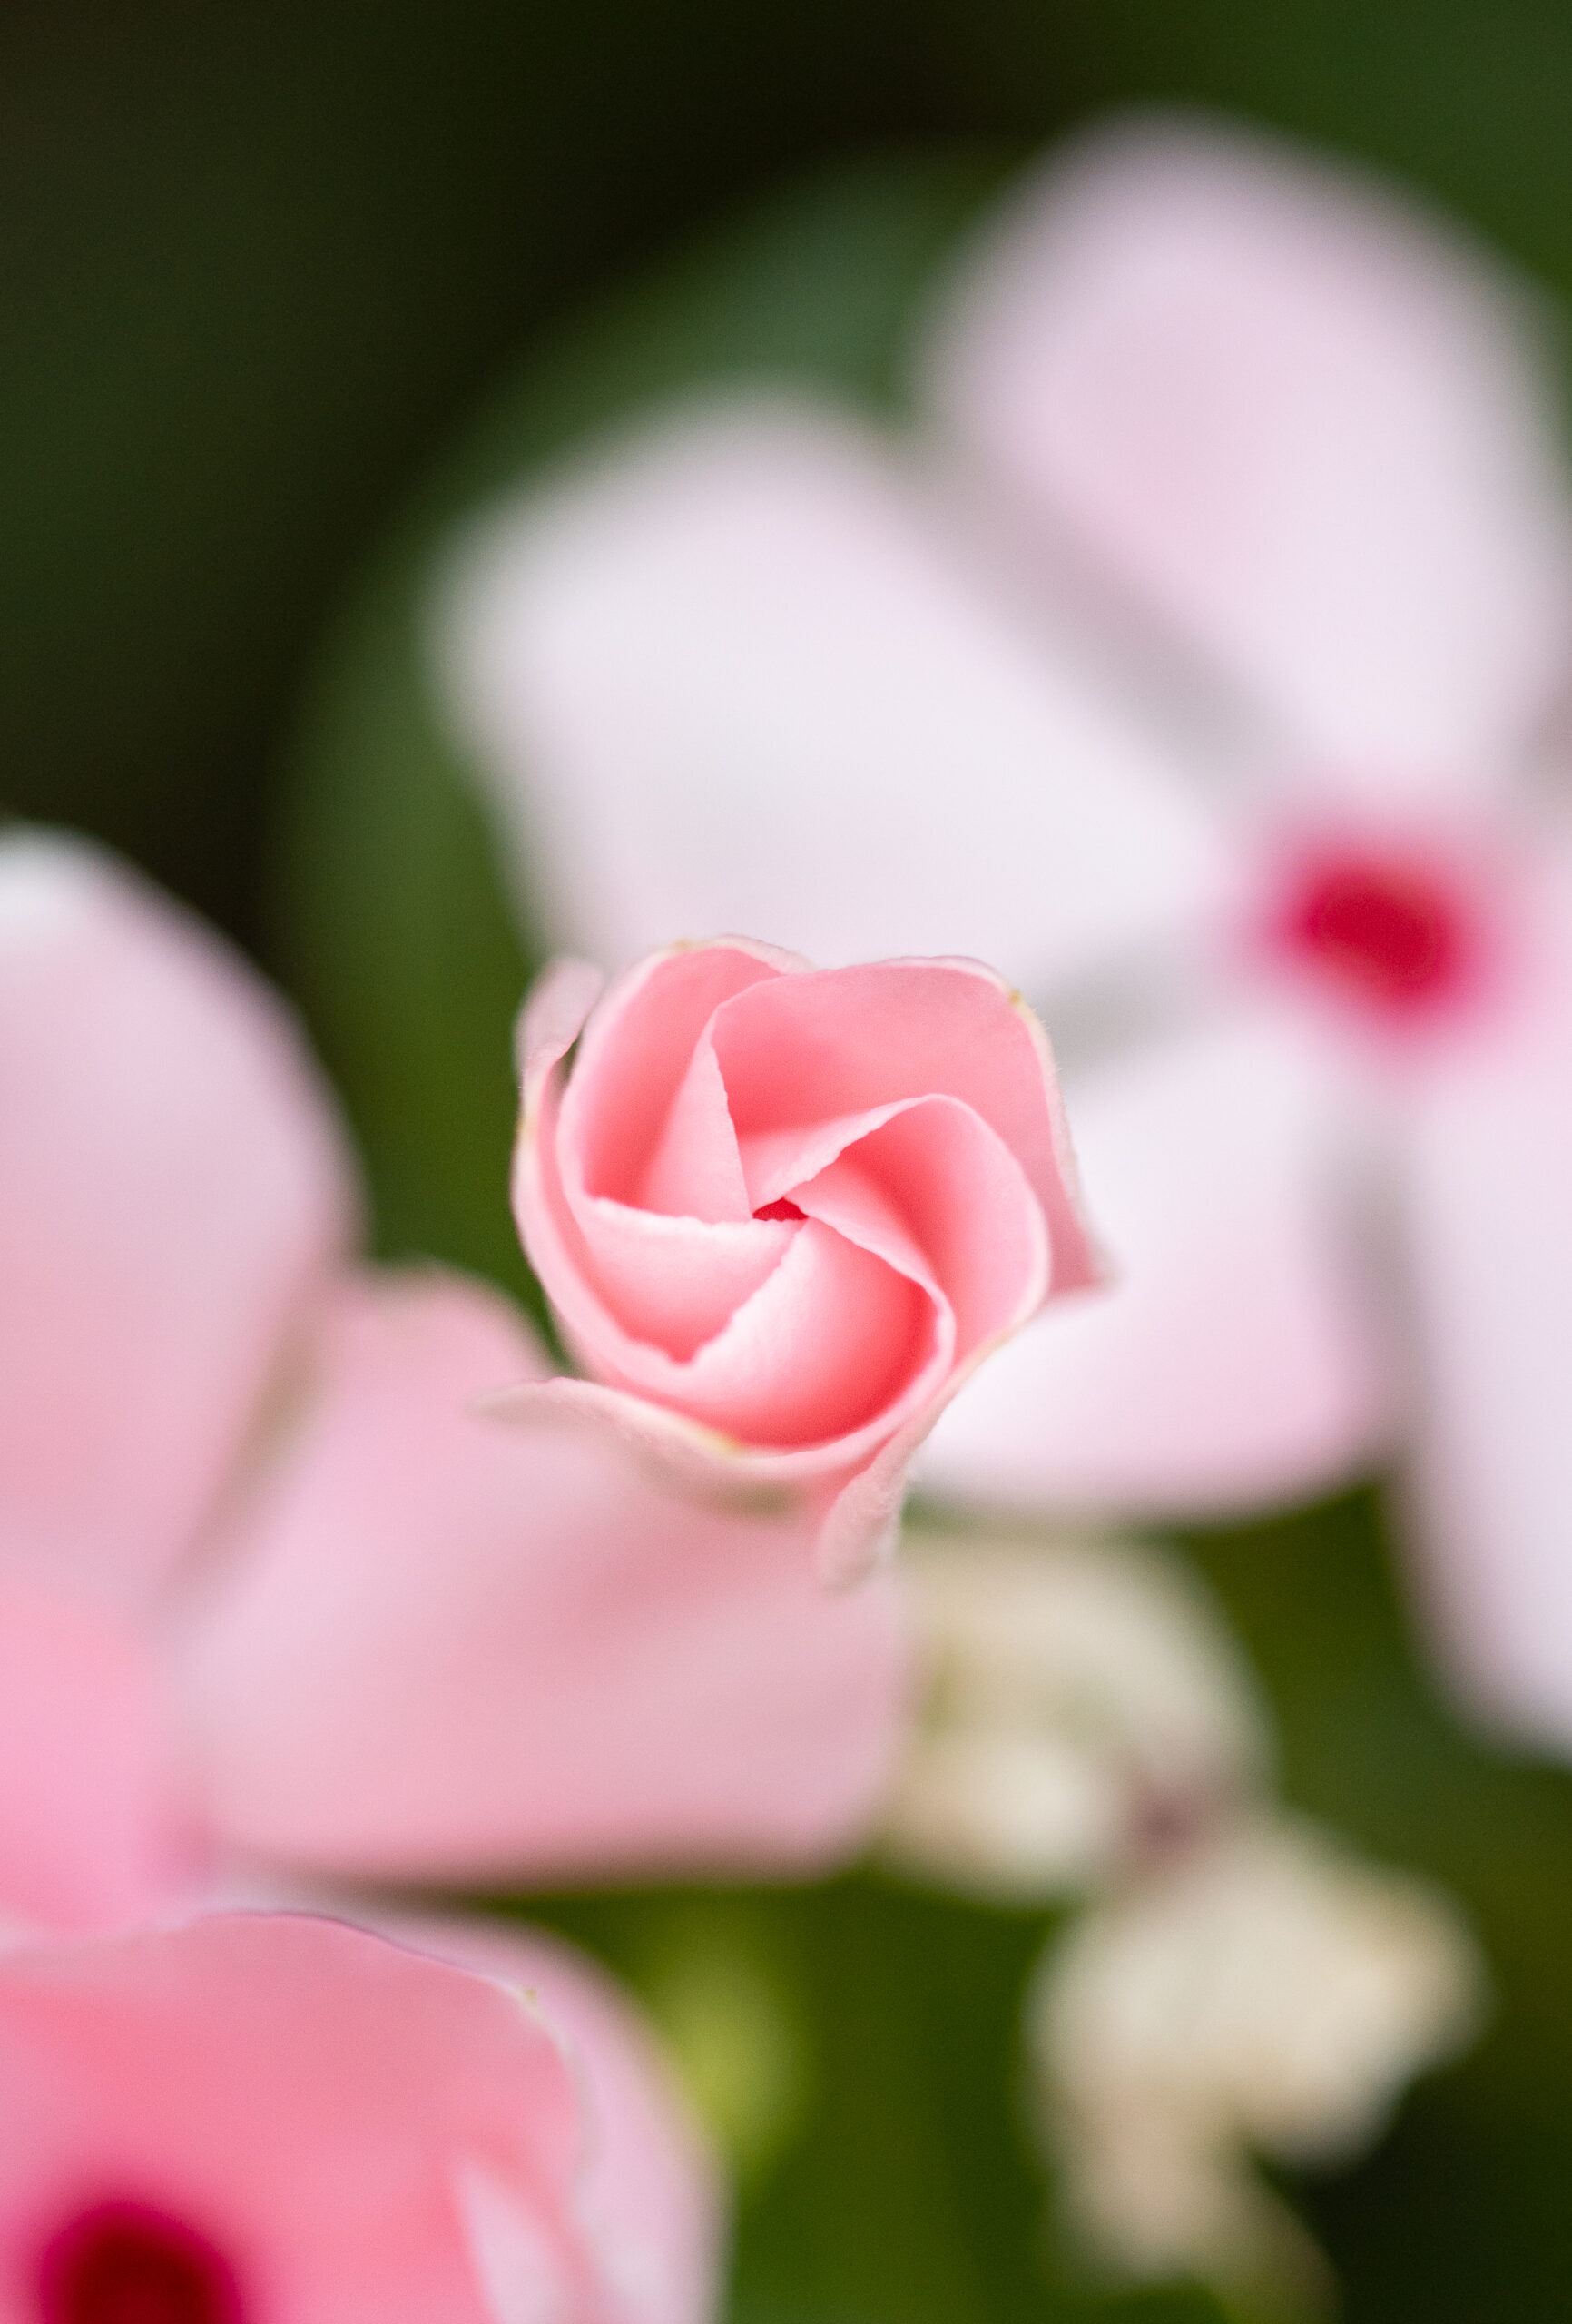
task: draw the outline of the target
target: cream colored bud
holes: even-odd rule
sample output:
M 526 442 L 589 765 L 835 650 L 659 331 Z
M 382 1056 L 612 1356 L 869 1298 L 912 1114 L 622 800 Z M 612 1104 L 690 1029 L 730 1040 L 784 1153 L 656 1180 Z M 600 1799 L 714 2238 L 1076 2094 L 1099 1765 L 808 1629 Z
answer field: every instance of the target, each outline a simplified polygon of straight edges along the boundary
M 970 1893 L 1028 1901 L 1080 1890 L 1185 1845 L 1260 1785 L 1268 1756 L 1265 1725 L 1252 1679 L 1202 1584 L 1175 1556 L 1117 1540 L 1018 1540 L 911 1531 L 902 1554 L 915 1604 L 921 1674 L 917 1722 L 887 1811 L 885 1852 L 906 1868 Z
M 1105 2255 L 1137 2276 L 1191 2270 L 1222 2281 L 1307 2260 L 1284 2211 L 1246 2169 L 1249 2150 L 1295 2162 L 1345 2154 L 1376 2135 L 1411 2076 L 1461 2044 L 1479 2021 L 1486 1985 L 1478 1951 L 1450 1902 L 1423 1882 L 1359 1863 L 1313 1827 L 1260 1819 L 1222 1835 L 1170 1872 L 1081 1915 L 1046 1957 L 1028 2002 L 1028 2034 L 1043 2137 L 1057 2157 L 1070 2206 Z

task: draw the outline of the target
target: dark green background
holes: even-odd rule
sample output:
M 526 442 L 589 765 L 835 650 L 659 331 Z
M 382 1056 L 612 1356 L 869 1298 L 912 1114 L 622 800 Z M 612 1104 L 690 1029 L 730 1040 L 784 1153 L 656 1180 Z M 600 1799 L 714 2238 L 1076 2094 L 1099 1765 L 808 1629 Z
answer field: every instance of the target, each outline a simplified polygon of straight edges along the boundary
M 367 821 L 332 778 L 377 741 L 408 743 L 384 629 L 399 588 L 398 548 L 371 552 L 442 439 L 537 334 L 551 350 L 526 399 L 542 446 L 568 429 L 562 398 L 617 399 L 672 357 L 673 312 L 726 274 L 754 233 L 789 252 L 856 212 L 824 327 L 876 389 L 894 316 L 877 302 L 992 171 L 1045 134 L 1113 100 L 1180 95 L 1255 113 L 1394 167 L 1473 220 L 1572 299 L 1572 8 L 1365 0 L 1363 5 L 899 0 L 695 0 L 623 7 L 133 0 L 74 8 L 56 0 L 0 18 L 0 800 L 101 831 L 253 944 L 300 993 L 350 1092 L 391 1247 L 433 1247 L 506 1274 L 514 1266 L 489 1163 L 469 1184 L 398 1129 L 403 1095 L 374 1029 L 397 997 L 418 1047 L 443 1035 L 433 960 L 464 980 L 504 994 L 519 965 L 500 919 L 413 899 L 402 992 L 394 945 L 333 927 L 335 846 L 368 862 Z M 1370 2162 L 1309 2188 L 1305 2202 L 1346 2280 L 1352 2324 L 1552 2323 L 1572 2312 L 1571 1786 L 1485 1751 L 1439 1709 L 1410 1655 L 1374 1496 L 1194 1545 L 1264 1670 L 1282 1724 L 1286 1790 L 1389 1858 L 1430 1867 L 1464 1896 L 1489 1950 L 1498 1997 L 1492 2034 L 1466 2066 L 1425 2086 Z M 555 1900 L 548 1907 L 659 1995 L 663 1929 L 701 1930 L 767 1959 L 804 2026 L 811 2076 L 801 2134 L 743 2215 L 736 2312 L 744 2324 L 987 2324 L 1084 2311 L 1040 2267 L 1040 2196 L 1011 2116 L 1019 1983 L 1044 1935 L 1037 1916 L 973 1913 L 860 1875 L 799 1896 Z M 822 163 L 830 175 L 642 291 L 602 301 L 676 238 Z M 485 1109 L 506 1102 L 506 1071 L 480 1019 L 448 1039 L 454 1089 Z M 299 749 L 291 738 L 323 620 L 368 556 L 371 593 L 358 592 Z M 460 815 L 445 857 L 461 905 L 485 877 Z M 837 173 L 842 161 L 938 140 L 948 159 Z M 363 895 L 410 876 L 409 830 L 392 830 Z M 1129 2302 L 1150 2323 L 1212 2312 L 1197 2294 Z M 361 943 L 356 978 L 329 973 L 334 945 Z M 274 774 L 295 768 L 288 821 L 278 822 Z
M 771 184 L 809 160 L 935 134 L 1033 141 L 1094 107 L 1135 95 L 1181 95 L 1252 111 L 1394 165 L 1475 219 L 1564 290 L 1572 290 L 1572 9 L 1553 0 L 8 0 L 0 34 L 0 794 L 30 812 L 65 815 L 104 830 L 221 918 L 255 937 L 266 778 L 315 627 L 388 501 L 434 439 L 528 331 L 732 196 Z

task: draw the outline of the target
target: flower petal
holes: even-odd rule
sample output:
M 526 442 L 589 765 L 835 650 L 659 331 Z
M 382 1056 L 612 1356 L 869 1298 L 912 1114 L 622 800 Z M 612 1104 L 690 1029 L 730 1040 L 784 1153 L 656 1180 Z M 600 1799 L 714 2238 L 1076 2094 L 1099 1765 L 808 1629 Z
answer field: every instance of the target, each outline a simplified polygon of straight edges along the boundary
M 1518 290 L 1480 251 L 1373 184 L 1255 134 L 1159 119 L 1096 133 L 1020 195 L 979 241 L 933 334 L 928 380 L 938 411 L 986 460 L 1015 503 L 1021 495 L 1244 685 L 1286 729 L 1305 780 L 1397 795 L 1488 790 L 1546 706 L 1562 671 L 1572 610 L 1572 527 L 1531 314 Z
M 351 1285 L 339 1295 L 320 1350 L 325 1387 L 312 1421 L 199 1614 L 185 1653 L 186 1695 L 217 1827 L 237 1846 L 287 1860 L 385 1875 L 535 1876 L 814 1865 L 857 1845 L 895 1746 L 906 1663 L 900 1602 L 887 1587 L 842 1603 L 816 1590 L 801 1521 L 691 1504 L 653 1483 L 603 1423 L 506 1428 L 466 1409 L 480 1390 L 544 1367 L 502 1301 L 473 1285 L 432 1275 Z
M 608 1976 L 571 1947 L 535 1929 L 504 1931 L 494 1921 L 378 1917 L 377 1926 L 422 1953 L 506 1984 L 529 1995 L 576 2075 L 587 2118 L 577 2213 L 623 2304 L 615 2313 L 628 2324 L 704 2324 L 713 2304 L 721 2197 L 713 2167 L 649 2028 Z
M 24 1578 L 0 1576 L 0 1922 L 62 1932 L 124 1926 L 147 1918 L 176 1896 L 182 1876 L 177 1847 L 178 1797 L 172 1736 L 158 1671 L 148 1649 L 128 1627 L 97 1609 Z
M 1418 1582 L 1447 1666 L 1482 1710 L 1534 1739 L 1572 1742 L 1572 872 L 1563 860 L 1545 901 L 1559 925 L 1540 926 L 1542 980 L 1520 993 L 1510 1020 L 1481 1024 L 1479 1039 L 1432 1082 L 1416 1114 L 1409 1177 L 1411 1295 L 1420 1332 L 1421 1410 L 1409 1485 Z
M 0 1964 L 0 2071 L 8 2096 L 0 2127 L 0 2239 L 17 2256 L 104 2194 L 152 2207 L 213 2247 L 235 2274 L 248 2312 L 303 2324 L 494 2324 L 501 2311 L 483 2291 L 454 2180 L 467 2171 L 504 2190 L 533 2230 L 537 2315 L 602 2316 L 612 2312 L 601 2264 L 576 2217 L 584 2109 L 545 2024 L 494 1983 L 334 1922 L 280 1915 L 222 1915 L 160 1935 L 13 1955 Z
M 439 615 L 437 645 L 448 702 L 555 938 L 621 963 L 681 932 L 751 928 L 830 962 L 909 952 L 986 956 L 1031 992 L 1189 921 L 1214 892 L 1218 842 L 1204 810 L 1110 697 L 1046 642 L 1017 630 L 899 464 L 857 423 L 808 401 L 757 399 L 687 413 L 461 542 Z
M 919 1479 L 927 1489 L 1004 1505 L 1131 1514 L 1216 1513 L 1296 1495 L 1345 1480 L 1373 1456 L 1387 1423 L 1388 1387 L 1372 1325 L 1342 1265 L 1334 1231 L 1334 1127 L 1330 1095 L 1310 1052 L 1294 1041 L 1292 1026 L 1263 1011 L 1195 1029 L 1106 1067 L 1071 1091 L 1072 1121 L 1115 1278 L 1108 1292 L 1050 1310 L 997 1354 L 947 1411 L 924 1455 Z
M 89 848 L 58 836 L 26 834 L 0 841 L 0 1561 L 130 1590 L 163 1572 L 189 1549 L 241 1445 L 294 1317 L 347 1239 L 355 1206 L 349 1164 L 329 1103 L 291 1022 L 251 971 L 212 936 Z
M 975 1110 L 952 1098 L 938 1096 L 911 1101 L 793 1194 L 810 1218 L 819 1218 L 931 1287 L 956 1316 L 955 1354 L 963 1361 L 981 1344 L 1018 1329 L 1041 1306 L 1048 1280 L 1048 1255 L 1041 1211 L 1012 1152 Z
M 975 1112 L 1016 1158 L 1042 1210 L 1048 1231 L 1054 1290 L 1073 1289 L 1095 1278 L 1095 1264 L 1079 1210 L 1076 1167 L 1061 1114 L 1052 1059 L 1040 1024 L 989 969 L 970 960 L 905 960 L 788 977 L 755 985 L 717 1011 L 713 1037 L 742 1153 L 759 1134 L 801 1126 L 808 1167 L 820 1168 L 824 1130 L 894 1102 L 938 1096 L 958 1099 Z M 779 1169 L 781 1150 L 771 1141 L 771 1160 Z

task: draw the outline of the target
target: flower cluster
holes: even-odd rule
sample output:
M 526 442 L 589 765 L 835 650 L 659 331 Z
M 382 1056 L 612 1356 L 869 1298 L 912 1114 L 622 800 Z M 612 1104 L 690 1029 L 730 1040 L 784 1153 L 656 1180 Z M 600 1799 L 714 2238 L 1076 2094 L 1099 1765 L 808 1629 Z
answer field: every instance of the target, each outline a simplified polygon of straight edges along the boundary
M 1538 1737 L 1572 1735 L 1572 1644 L 1563 1544 L 1572 1497 L 1569 1446 L 1572 1114 L 1564 1064 L 1572 1021 L 1572 894 L 1556 726 L 1572 642 L 1572 512 L 1535 311 L 1497 264 L 1389 192 L 1243 132 L 1159 117 L 1088 133 L 983 221 L 916 335 L 915 426 L 899 437 L 809 394 L 729 389 L 673 409 L 465 532 L 452 547 L 434 639 L 447 709 L 559 940 L 621 963 L 679 929 L 743 925 L 835 963 L 871 951 L 974 952 L 997 963 L 1039 1009 L 1065 1063 L 1068 1114 L 1112 1275 L 1108 1295 L 1050 1311 L 968 1386 L 940 1421 L 920 1473 L 934 1492 L 1055 1517 L 1206 1518 L 1331 1489 L 1402 1450 L 1425 1620 L 1471 1700 Z
M 1213 1514 L 1345 1481 L 1403 1441 L 1440 1637 L 1476 1697 L 1524 1725 L 1572 1732 L 1566 1528 L 1571 950 L 1565 816 L 1529 780 L 1572 626 L 1572 515 L 1544 429 L 1519 302 L 1479 260 L 1383 196 L 1223 133 L 1148 123 L 1090 140 L 987 224 L 929 319 L 911 437 L 779 393 L 683 414 L 465 538 L 441 598 L 443 680 L 511 834 L 528 832 L 559 934 L 610 966 L 556 960 L 519 1018 L 516 1220 L 570 1364 L 560 1366 L 500 1292 L 440 1266 L 368 1261 L 349 1139 L 290 1015 L 234 953 L 106 856 L 57 834 L 0 835 L 0 2313 L 53 2324 L 705 2324 L 717 2302 L 724 2203 L 715 2160 L 634 2004 L 563 1945 L 509 1925 L 395 1913 L 393 1888 L 817 1874 L 860 1854 L 978 1899 L 1072 1904 L 1026 2000 L 1035 2119 L 1079 2229 L 1132 2274 L 1310 2280 L 1314 2251 L 1248 2163 L 1347 2151 L 1478 2021 L 1484 1974 L 1444 1897 L 1366 1866 L 1274 1802 L 1261 1696 L 1194 1577 L 1154 1547 L 1045 1531 L 1045 1519 Z M 902 1532 L 910 1478 L 948 1504 Z

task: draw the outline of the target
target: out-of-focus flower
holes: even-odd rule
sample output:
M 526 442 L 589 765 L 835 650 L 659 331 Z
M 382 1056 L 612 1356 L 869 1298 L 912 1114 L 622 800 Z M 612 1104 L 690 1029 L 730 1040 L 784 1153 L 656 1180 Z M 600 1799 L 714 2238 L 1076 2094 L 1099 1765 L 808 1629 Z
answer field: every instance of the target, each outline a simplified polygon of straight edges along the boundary
M 442 681 L 556 939 L 620 961 L 673 928 L 749 925 L 832 961 L 870 950 L 982 952 L 1028 991 L 1066 1056 L 1071 1121 L 1119 1279 L 1112 1294 L 1047 1315 L 978 1376 L 942 1420 L 919 1472 L 942 1492 L 1066 1512 L 1209 1513 L 1329 1486 L 1403 1446 L 1427 1548 L 1426 1582 L 1454 1662 L 1482 1701 L 1523 1724 L 1572 1738 L 1572 868 L 1565 801 L 1537 781 L 1572 637 L 1572 524 L 1528 305 L 1481 253 L 1360 180 L 1220 126 L 1149 122 L 1094 135 L 1021 191 L 964 257 L 918 367 L 923 455 L 805 399 L 739 399 L 680 415 L 464 541 L 437 608 Z
M 820 1517 L 820 1565 L 833 1579 L 860 1574 L 894 1537 L 910 1455 L 963 1380 L 1051 1295 L 1093 1279 L 1050 1057 L 1035 1020 L 987 970 L 968 961 L 902 960 L 819 972 L 796 957 L 727 938 L 653 954 L 595 1001 L 599 978 L 579 962 L 560 963 L 537 987 L 521 1025 L 524 1093 L 514 1191 L 524 1243 L 575 1352 L 594 1378 L 527 1385 L 502 1409 L 596 1412 L 702 1481 L 800 1492 Z
M 980 1895 L 1034 1901 L 1128 1880 L 1165 1866 L 1259 1797 L 1270 1755 L 1258 1691 L 1223 1621 L 1178 1559 L 1121 1541 L 975 1538 L 912 1531 L 902 1553 L 916 1610 L 919 1679 L 916 1720 L 884 1817 L 884 1847 L 898 1864 Z
M 477 1967 L 451 1964 L 470 1935 L 432 1928 L 427 1952 L 324 1920 L 283 1915 L 220 1915 L 162 1932 L 9 1953 L 0 1965 L 0 2315 L 10 2324 L 113 2324 L 133 2318 L 204 2324 L 704 2324 L 713 2306 L 718 2219 L 713 2178 L 640 2026 L 604 1979 L 545 1939 L 487 1940 Z
M 1066 2202 L 1103 2260 L 1141 2278 L 1189 2272 L 1227 2285 L 1255 2280 L 1316 2287 L 1324 2265 L 1293 2218 L 1250 2169 L 1253 2152 L 1291 2163 L 1336 2160 L 1374 2136 L 1409 2079 L 1460 2046 L 1479 2024 L 1485 1985 L 1475 1948 L 1447 1900 L 1417 1880 L 1359 1865 L 1314 1828 L 1282 1821 L 1243 1822 L 1154 1878 L 1091 1907 L 1048 1949 L 1027 2006 L 1041 2133 L 1060 2170 Z
M 1189 2273 L 1291 2304 L 1325 2282 L 1325 2263 L 1292 2213 L 1269 2195 L 1250 2165 L 1253 2150 L 1292 2161 L 1346 2154 L 1373 2137 L 1412 2074 L 1463 2042 L 1478 2018 L 1484 1977 L 1456 1912 L 1429 1886 L 1356 1864 L 1331 1841 L 1272 1807 L 1266 1713 L 1222 1616 L 1194 1576 L 1174 1554 L 1122 1541 L 914 1532 L 903 1561 L 916 1600 L 921 1679 L 916 1728 L 886 1813 L 884 1849 L 898 1866 L 945 1886 L 1021 1903 L 1065 1897 L 1080 1908 L 1046 1951 L 1027 2003 L 1036 2125 L 1083 2242 L 1114 2270 L 1146 2280 Z
M 469 1409 L 480 1393 L 547 1364 L 499 1295 L 439 1272 L 352 1266 L 353 1179 L 329 1101 L 284 1011 L 218 940 L 92 851 L 54 837 L 0 841 L 0 1919 L 49 1929 L 114 1925 L 160 1908 L 219 1849 L 355 1874 L 465 1878 L 812 1865 L 860 1844 L 902 1717 L 907 1650 L 899 1600 L 889 1586 L 830 1601 L 811 1579 L 806 1529 L 794 1519 L 695 1511 L 675 1502 L 593 1423 L 508 1431 Z

